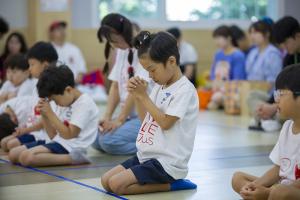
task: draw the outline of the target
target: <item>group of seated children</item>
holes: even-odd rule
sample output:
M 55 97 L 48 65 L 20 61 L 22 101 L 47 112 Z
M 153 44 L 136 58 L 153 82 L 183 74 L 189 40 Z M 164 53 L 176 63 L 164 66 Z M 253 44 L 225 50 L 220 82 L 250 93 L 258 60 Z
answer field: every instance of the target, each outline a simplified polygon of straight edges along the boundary
M 1 140 L 1 148 L 5 151 L 9 151 L 8 155 L 11 162 L 16 163 L 20 163 L 25 166 L 45 166 L 56 165 L 77 164 L 89 162 L 86 153 L 86 149 L 92 144 L 96 137 L 98 124 L 98 109 L 95 103 L 89 96 L 78 91 L 75 87 L 75 80 L 72 72 L 66 65 L 56 66 L 57 54 L 55 50 L 51 44 L 44 42 L 37 42 L 29 51 L 27 55 L 29 66 L 30 75 L 38 80 L 36 87 L 27 96 L 21 97 L 16 97 L 13 102 L 8 101 L 5 105 L 2 116 L 17 128 L 12 132 L 6 132 L 6 136 Z M 4 129 L 10 131 L 13 129 Z
M 186 189 L 196 189 L 196 185 L 185 178 L 188 172 L 188 163 L 192 153 L 198 120 L 198 97 L 194 86 L 182 73 L 180 67 L 180 55 L 178 47 L 178 42 L 170 33 L 162 32 L 152 34 L 147 31 L 142 31 L 135 38 L 132 33 L 129 20 L 118 14 L 110 14 L 103 19 L 111 18 L 107 22 L 106 29 L 99 32 L 101 38 L 103 33 L 108 40 L 107 47 L 113 45 L 120 48 L 123 56 L 115 65 L 124 66 L 132 63 L 132 56 L 137 55 L 140 64 L 154 82 L 150 94 L 148 94 L 149 81 L 128 70 L 128 74 L 119 69 L 120 74 L 126 75 L 123 81 L 128 97 L 124 98 L 124 102 L 135 106 L 138 117 L 142 122 L 135 138 L 136 148 L 136 154 L 131 158 L 111 169 L 101 177 L 102 186 L 109 192 L 113 192 L 120 195 L 181 190 Z M 11 85 L 1 93 L 4 99 L 0 108 L 1 149 L 8 152 L 9 161 L 26 166 L 50 166 L 88 163 L 87 149 L 99 139 L 98 120 L 99 115 L 97 106 L 92 99 L 75 88 L 75 80 L 73 72 L 65 65 L 57 65 L 58 54 L 50 43 L 38 42 L 29 51 L 26 56 L 17 55 L 6 62 L 8 81 L 3 85 Z M 300 72 L 300 65 L 293 65 L 285 68 L 277 78 L 269 77 L 268 70 L 277 75 L 279 71 L 277 64 L 281 62 L 278 56 L 278 50 L 270 44 L 270 31 L 267 22 L 260 21 L 253 24 L 250 29 L 258 45 L 248 55 L 250 64 L 247 69 L 243 66 L 246 59 L 244 53 L 233 46 L 229 28 L 225 26 L 217 28 L 213 34 L 218 44 L 223 47 L 223 51 L 219 51 L 216 56 L 221 62 L 214 62 L 212 73 L 212 78 L 220 78 L 220 80 L 244 79 L 248 77 L 263 79 L 275 83 L 275 104 L 282 117 L 290 119 L 284 123 L 279 139 L 270 156 L 274 166 L 260 178 L 240 172 L 235 173 L 232 179 L 233 189 L 245 199 L 300 199 L 300 193 L 300 174 L 298 153 L 300 125 L 300 84 L 299 80 Z M 255 62 L 273 65 L 276 70 L 266 67 L 264 72 L 258 71 Z M 261 52 L 269 52 L 276 58 L 268 62 L 264 62 L 266 56 Z M 125 24 L 128 30 L 122 33 L 119 24 Z M 24 87 L 27 91 L 25 96 L 22 91 Z M 102 121 L 100 128 L 108 128 L 104 126 Z M 31 90 L 27 85 L 34 86 Z M 227 63 L 233 62 L 232 67 Z M 27 84 L 30 80 L 34 84 Z M 223 78 L 224 72 L 228 75 Z M 109 25 L 117 27 L 112 29 Z M 115 80 L 117 88 L 119 83 Z M 101 22 L 106 24 L 106 19 Z M 120 30 L 120 34 L 115 33 Z M 125 111 L 129 116 L 129 111 Z

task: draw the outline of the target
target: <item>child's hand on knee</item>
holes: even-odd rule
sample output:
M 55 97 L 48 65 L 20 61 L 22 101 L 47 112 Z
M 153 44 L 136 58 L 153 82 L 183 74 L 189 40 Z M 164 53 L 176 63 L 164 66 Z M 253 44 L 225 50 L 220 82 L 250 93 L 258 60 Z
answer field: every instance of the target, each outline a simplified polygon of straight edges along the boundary
M 246 184 L 242 189 L 240 193 L 243 199 L 247 199 L 260 200 L 268 199 L 269 193 L 270 193 L 270 189 L 266 187 L 259 185 L 254 182 L 253 182 Z

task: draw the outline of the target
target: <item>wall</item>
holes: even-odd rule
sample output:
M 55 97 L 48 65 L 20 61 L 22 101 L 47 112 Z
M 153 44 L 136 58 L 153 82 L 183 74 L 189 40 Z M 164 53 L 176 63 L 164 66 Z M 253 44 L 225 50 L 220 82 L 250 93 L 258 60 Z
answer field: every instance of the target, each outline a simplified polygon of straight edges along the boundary
M 69 9 L 63 12 L 49 12 L 45 13 L 40 11 L 40 0 L 0 0 L 0 15 L 4 16 L 11 25 L 11 31 L 17 30 L 24 34 L 30 46 L 36 41 L 41 40 L 47 40 L 48 38 L 47 30 L 50 23 L 55 20 L 63 20 L 68 22 L 68 39 L 75 44 L 81 49 L 86 60 L 90 70 L 100 66 L 103 66 L 104 60 L 103 52 L 104 48 L 104 44 L 100 44 L 96 36 L 97 27 L 99 26 L 99 22 L 97 18 L 97 0 L 69 0 L 70 4 Z M 199 29 L 191 28 L 189 29 L 183 29 L 183 35 L 184 39 L 193 44 L 198 52 L 199 58 L 199 62 L 198 67 L 200 72 L 210 67 L 212 58 L 215 51 L 215 46 L 211 37 L 211 29 Z M 269 4 L 270 4 L 269 9 L 272 16 L 277 19 L 285 15 L 293 15 L 299 19 L 300 15 L 297 9 L 300 7 L 300 0 L 268 0 Z M 0 49 L 2 48 L 5 38 L 0 43 Z

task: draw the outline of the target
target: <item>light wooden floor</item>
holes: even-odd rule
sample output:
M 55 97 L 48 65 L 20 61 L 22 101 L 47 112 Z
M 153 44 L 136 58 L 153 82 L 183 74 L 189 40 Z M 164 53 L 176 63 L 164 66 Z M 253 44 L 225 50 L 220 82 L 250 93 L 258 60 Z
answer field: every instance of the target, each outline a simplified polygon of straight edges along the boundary
M 190 200 L 192 199 L 197 200 L 236 200 L 241 199 L 231 190 L 231 176 L 235 171 L 240 170 L 257 175 L 261 175 L 271 164 L 268 156 L 278 137 L 278 133 L 265 133 L 249 131 L 247 129 L 248 118 L 237 116 L 229 116 L 225 115 L 221 112 L 200 112 L 200 114 L 194 151 L 189 164 L 190 171 L 187 177 L 198 185 L 198 190 L 161 193 L 120 197 L 105 193 L 100 184 L 100 176 L 107 170 L 128 158 L 125 156 L 111 156 L 100 153 L 92 149 L 89 150 L 89 155 L 93 161 L 91 165 L 42 168 L 26 168 L 11 165 L 5 161 L 5 156 L 1 156 L 0 165 L 0 200 L 63 200 L 67 199 L 82 200 L 96 200 L 117 199 L 150 200 L 156 199 L 165 200 L 177 199 Z

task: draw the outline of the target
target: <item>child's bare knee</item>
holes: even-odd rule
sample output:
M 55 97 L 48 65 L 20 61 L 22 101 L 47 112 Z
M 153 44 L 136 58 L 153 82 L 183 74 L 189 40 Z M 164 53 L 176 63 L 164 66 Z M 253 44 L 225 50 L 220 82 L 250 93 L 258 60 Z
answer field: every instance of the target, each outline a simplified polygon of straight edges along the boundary
M 7 144 L 7 143 L 9 140 L 10 139 L 6 137 L 2 139 L 1 142 L 1 149 L 5 151 L 6 153 L 8 151 Z
M 19 154 L 17 150 L 16 149 L 12 149 L 9 153 L 8 156 L 9 160 L 13 163 L 17 163 L 18 162 Z
M 24 151 L 20 154 L 19 160 L 20 162 L 23 166 L 30 166 L 34 165 L 35 156 L 34 155 L 30 150 L 26 150 Z
M 232 177 L 231 184 L 232 184 L 232 188 L 237 192 L 238 192 L 240 191 L 236 191 L 238 190 L 238 186 L 237 185 L 240 181 L 241 180 L 245 178 L 245 173 L 241 172 L 235 172 Z
M 125 191 L 124 184 L 119 181 L 116 177 L 111 177 L 108 181 L 108 185 L 112 192 L 116 194 L 120 195 L 124 194 Z
M 233 180 L 238 180 L 245 179 L 246 175 L 244 172 L 237 171 L 239 172 L 235 172 L 233 175 L 232 180 L 235 181 Z
M 12 149 L 19 145 L 19 143 L 17 139 L 11 139 L 13 140 L 9 140 L 6 145 L 7 147 L 7 149 L 11 150 Z
M 109 178 L 105 173 L 101 178 L 101 184 L 103 188 L 107 191 L 112 192 L 110 188 L 109 187 L 108 180 L 109 182 Z

